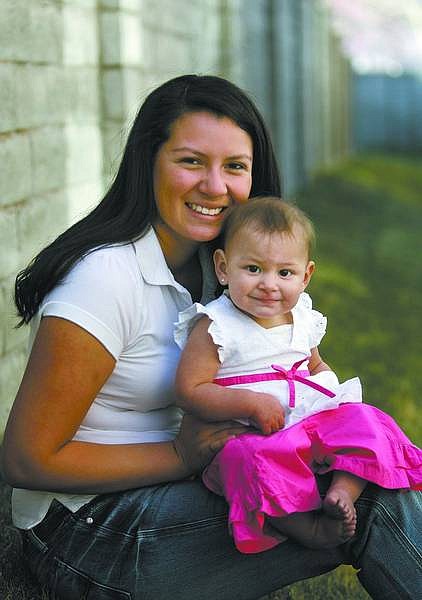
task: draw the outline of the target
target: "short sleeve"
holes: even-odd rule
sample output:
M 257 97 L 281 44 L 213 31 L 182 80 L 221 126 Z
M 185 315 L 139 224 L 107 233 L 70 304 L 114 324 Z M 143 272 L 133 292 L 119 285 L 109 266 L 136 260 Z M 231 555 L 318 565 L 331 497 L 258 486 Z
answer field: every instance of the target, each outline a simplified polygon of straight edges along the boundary
M 175 323 L 174 334 L 174 339 L 178 346 L 182 349 L 185 347 L 188 338 L 196 322 L 203 316 L 208 316 L 211 321 L 208 330 L 208 332 L 217 348 L 218 356 L 221 364 L 223 363 L 224 357 L 224 338 L 223 333 L 214 319 L 213 311 L 199 303 L 194 303 L 194 304 L 179 314 L 178 322 Z
M 116 360 L 130 341 L 132 336 L 139 326 L 140 310 L 138 306 L 139 302 L 140 275 L 137 271 L 135 258 L 131 245 L 99 249 L 89 254 L 78 262 L 67 275 L 63 282 L 56 286 L 46 297 L 40 309 L 40 316 L 57 316 L 71 321 L 83 328 L 97 338 Z
M 326 332 L 327 322 L 327 318 L 319 312 L 315 310 L 311 310 L 311 323 L 312 325 L 310 333 L 310 347 L 313 348 L 317 347 L 320 343 Z
M 310 350 L 311 349 L 318 346 L 326 332 L 327 320 L 325 316 L 318 311 L 313 309 L 312 300 L 309 294 L 304 291 L 300 296 L 297 304 L 293 310 L 299 327 L 301 332 L 301 336 L 308 342 Z

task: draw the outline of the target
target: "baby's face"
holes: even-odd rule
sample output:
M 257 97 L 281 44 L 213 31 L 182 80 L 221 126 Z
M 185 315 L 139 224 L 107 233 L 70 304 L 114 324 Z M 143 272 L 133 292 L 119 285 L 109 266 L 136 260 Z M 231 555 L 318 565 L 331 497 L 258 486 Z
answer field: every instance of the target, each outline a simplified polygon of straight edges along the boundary
M 308 250 L 302 238 L 299 227 L 292 235 L 285 233 L 267 233 L 259 231 L 250 225 L 239 229 L 228 243 L 225 251 L 217 250 L 214 258 L 217 276 L 221 282 L 223 278 L 228 285 L 230 297 L 235 305 L 262 326 L 267 328 L 291 322 L 291 310 L 296 304 L 300 294 L 306 288 L 314 269 L 314 263 L 308 260 Z

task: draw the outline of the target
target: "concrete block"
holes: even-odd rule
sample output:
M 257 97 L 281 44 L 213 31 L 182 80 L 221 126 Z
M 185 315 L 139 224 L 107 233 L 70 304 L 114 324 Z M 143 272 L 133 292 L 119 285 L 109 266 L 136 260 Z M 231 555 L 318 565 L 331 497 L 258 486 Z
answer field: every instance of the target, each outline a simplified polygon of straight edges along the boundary
M 141 22 L 137 14 L 122 14 L 120 17 L 120 26 L 121 56 L 120 61 L 123 65 L 134 66 L 138 66 L 142 59 L 142 50 L 141 39 L 142 37 Z
M 113 9 L 119 9 L 121 0 L 99 0 L 99 6 L 100 8 Z
M 30 55 L 31 36 L 30 27 L 30 15 L 26 0 L 3 0 L 0 4 L 0 21 L 1 25 L 0 48 L 0 59 L 3 61 L 24 61 L 29 59 Z
M 1 281 L 0 286 L 0 355 L 5 355 L 16 350 L 26 349 L 27 345 L 28 331 L 26 327 L 15 328 L 20 319 L 17 315 L 17 310 L 14 303 L 14 286 L 16 274 L 24 265 L 20 265 L 12 275 Z
M 220 61 L 220 57 L 222 49 L 220 44 L 221 36 L 221 20 L 219 15 L 210 11 L 203 11 L 200 21 L 197 26 L 193 31 L 192 48 L 192 70 L 196 72 L 209 73 L 214 73 L 218 72 Z
M 51 62 L 56 63 L 61 61 L 61 53 L 62 23 L 60 6 L 53 2 L 28 2 L 24 0 L 3 0 L 0 4 L 0 20 L 2 31 L 0 39 L 0 56 L 1 60 L 40 62 Z
M 117 9 L 127 11 L 138 12 L 142 10 L 144 0 L 99 0 L 99 4 L 100 8 L 113 9 Z
M 30 198 L 27 202 L 17 207 L 17 217 L 18 235 L 21 264 L 25 265 L 46 245 L 55 239 L 68 225 L 68 211 L 66 201 L 66 196 L 63 190 L 43 195 Z
M 65 115 L 66 98 L 65 77 L 65 72 L 62 67 L 49 65 L 35 65 L 28 64 L 20 66 L 17 70 L 16 87 L 17 120 L 19 128 L 26 128 L 63 122 Z
M 104 72 L 102 81 L 104 113 L 107 119 L 112 119 L 122 121 L 132 120 L 135 116 L 141 103 L 143 75 L 138 68 L 123 68 L 121 69 L 112 69 Z
M 121 69 L 116 68 L 114 69 L 108 69 L 103 72 L 101 83 L 103 103 L 104 115 L 105 119 L 124 120 L 125 116 L 124 89 L 123 74 Z
M 66 183 L 66 153 L 67 151 L 65 133 L 63 127 L 56 126 L 54 127 L 45 127 L 33 130 L 29 133 L 31 153 L 32 177 L 32 193 L 36 195 L 52 189 L 63 188 Z
M 242 15 L 240 9 L 239 0 L 231 0 L 231 2 L 225 5 L 221 15 L 221 36 L 219 41 L 220 51 L 220 61 L 222 74 L 226 77 L 242 87 L 245 87 L 246 80 L 244 72 L 245 68 L 244 62 L 236 57 L 244 55 L 244 29 L 242 25 Z
M 29 53 L 27 58 L 30 62 L 61 63 L 62 59 L 63 22 L 60 6 L 53 2 L 41 2 L 30 2 L 27 10 L 29 13 Z
M 154 66 L 155 54 L 154 49 L 157 42 L 157 37 L 156 30 L 152 29 L 145 25 L 142 29 L 142 35 L 140 40 L 142 61 L 141 60 L 142 67 L 144 71 L 154 71 Z
M 142 37 L 141 21 L 137 13 L 132 14 L 128 13 L 113 11 L 106 11 L 100 14 L 101 59 L 103 64 L 108 66 L 123 65 L 138 65 L 142 57 L 142 47 L 141 43 Z
M 61 0 L 62 4 L 65 5 L 76 6 L 84 8 L 94 8 L 98 5 L 98 0 Z M 102 1 L 106 1 L 104 0 L 100 0 L 100 2 Z M 114 0 L 118 2 L 120 0 Z
M 127 139 L 129 127 L 120 121 L 106 120 L 103 125 L 102 129 L 103 149 L 103 175 L 104 189 L 108 188 L 116 175 Z
M 16 210 L 14 206 L 0 210 L 0 237 L 2 244 L 2 250 L 0 253 L 0 272 L 2 277 L 14 273 L 18 269 L 19 261 L 19 255 L 17 229 Z
M 100 103 L 99 72 L 97 66 L 88 67 L 76 66 L 69 66 L 65 71 L 65 76 L 66 116 L 69 121 L 80 123 L 96 123 L 100 117 Z
M 63 10 L 63 56 L 64 64 L 69 65 L 97 65 L 99 56 L 97 15 L 94 10 L 78 6 L 64 5 Z
M 221 9 L 221 1 L 219 0 L 206 0 L 202 3 L 207 6 L 204 6 L 205 10 L 212 11 L 216 13 L 220 11 Z
M 153 69 L 149 69 L 142 73 L 142 77 L 140 93 L 140 103 L 144 101 L 149 94 L 155 89 L 167 80 L 168 78 L 165 74 L 159 73 Z
M 16 72 L 16 68 L 14 65 L 5 63 L 0 63 L 0 132 L 3 133 L 15 129 L 17 125 L 16 112 L 16 90 L 15 86 Z
M 165 72 L 171 76 L 186 72 L 190 72 L 193 67 L 192 46 L 191 39 L 175 35 L 171 35 L 163 31 L 156 32 L 155 43 L 153 49 L 153 65 L 155 70 L 159 73 Z
M 66 149 L 66 180 L 68 185 L 86 183 L 101 179 L 102 167 L 102 155 L 101 136 L 99 128 L 94 125 L 82 125 L 68 124 L 64 130 Z
M 79 220 L 87 214 L 97 205 L 104 195 L 104 188 L 102 178 L 102 174 L 100 174 L 97 180 L 86 184 L 76 185 L 68 187 L 66 191 L 69 222 L 69 225 Z
M 2 437 L 9 413 L 20 384 L 26 363 L 26 351 L 21 348 L 2 357 L 0 363 L 0 437 Z
M 23 199 L 29 195 L 31 187 L 31 175 L 30 152 L 29 137 L 25 134 L 10 134 L 0 137 L 0 206 L 9 205 Z
M 145 0 L 120 0 L 120 8 L 121 10 L 137 12 L 140 13 L 141 9 L 142 11 L 143 5 Z
M 141 95 L 143 80 L 143 76 L 139 69 L 135 68 L 125 68 L 122 72 L 123 76 L 124 94 L 125 122 L 132 123 L 139 109 L 141 102 Z
M 202 12 L 208 8 L 200 3 L 169 0 L 162 0 L 158 2 L 155 0 L 144 0 L 142 6 L 141 15 L 143 23 L 150 28 L 164 32 L 169 32 L 176 33 L 183 36 L 189 36 L 201 23 Z
M 101 61 L 103 65 L 112 66 L 119 65 L 121 62 L 121 47 L 120 24 L 120 14 L 116 11 L 105 11 L 100 14 L 99 22 L 100 24 L 100 29 Z

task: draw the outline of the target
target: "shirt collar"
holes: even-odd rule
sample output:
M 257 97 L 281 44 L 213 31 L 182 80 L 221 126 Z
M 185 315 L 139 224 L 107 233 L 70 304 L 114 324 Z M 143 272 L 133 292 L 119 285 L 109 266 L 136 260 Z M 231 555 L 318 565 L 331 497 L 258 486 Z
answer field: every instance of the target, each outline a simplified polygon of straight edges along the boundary
M 167 264 L 161 247 L 154 229 L 150 227 L 146 234 L 134 243 L 135 252 L 142 275 L 146 282 L 152 285 L 178 285 L 173 276 Z
M 167 264 L 155 230 L 151 226 L 146 234 L 134 243 L 134 247 L 137 260 L 142 276 L 147 283 L 153 285 L 170 285 L 182 292 L 189 293 L 186 289 L 175 280 L 172 273 Z M 215 275 L 210 246 L 205 243 L 200 245 L 198 254 L 203 278 L 203 286 L 201 302 L 205 304 L 216 297 L 217 280 Z

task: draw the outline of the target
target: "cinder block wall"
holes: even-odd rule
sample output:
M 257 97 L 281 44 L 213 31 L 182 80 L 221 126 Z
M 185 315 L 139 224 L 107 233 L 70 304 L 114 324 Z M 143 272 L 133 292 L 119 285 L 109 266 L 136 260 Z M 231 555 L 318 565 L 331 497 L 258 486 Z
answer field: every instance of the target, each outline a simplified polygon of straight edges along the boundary
M 168 78 L 186 72 L 221 73 L 222 53 L 222 22 L 228 5 L 239 3 L 216 0 L 30 0 L 0 0 L 0 238 L 1 242 L 0 263 L 0 438 L 26 362 L 27 327 L 15 330 L 16 318 L 12 298 L 15 275 L 45 244 L 97 202 L 114 174 L 130 123 L 141 101 L 153 87 Z
M 142 101 L 152 89 L 167 79 L 185 73 L 194 72 L 222 74 L 221 61 L 222 52 L 221 33 L 224 14 L 221 0 L 191 0 L 187 2 L 180 0 L 102 0 L 99 11 L 100 67 L 100 88 L 102 107 L 103 152 L 105 183 L 114 174 L 131 121 Z
M 115 173 L 130 124 L 142 100 L 157 85 L 170 77 L 189 72 L 223 75 L 242 86 L 257 102 L 270 126 L 285 176 L 285 191 L 288 195 L 302 185 L 314 168 L 345 152 L 346 94 L 338 94 L 338 87 L 343 90 L 348 69 L 329 69 L 329 60 L 335 65 L 342 61 L 338 46 L 329 41 L 331 34 L 321 0 L 101 0 L 0 0 L 0 424 L 0 438 L 25 365 L 27 328 L 14 329 L 16 321 L 12 298 L 14 277 L 44 245 L 98 202 Z M 330 113 L 338 116 L 335 140 Z M 339 143 L 339 123 L 342 118 L 342 135 Z
M 101 189 L 102 162 L 98 84 L 98 23 L 94 0 L 81 0 L 77 2 L 58 2 L 39 0 L 1 0 L 0 7 L 0 236 L 1 241 L 0 264 L 0 431 L 6 418 L 10 404 L 14 397 L 25 360 L 26 328 L 12 329 L 16 323 L 12 301 L 13 282 L 16 272 L 24 266 L 43 245 L 65 227 L 77 211 Z

